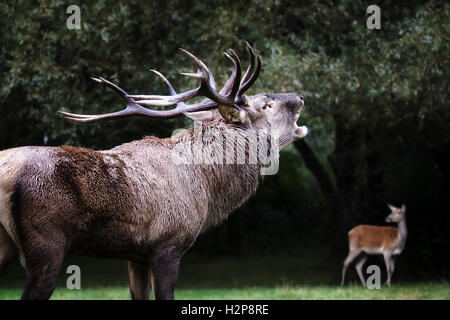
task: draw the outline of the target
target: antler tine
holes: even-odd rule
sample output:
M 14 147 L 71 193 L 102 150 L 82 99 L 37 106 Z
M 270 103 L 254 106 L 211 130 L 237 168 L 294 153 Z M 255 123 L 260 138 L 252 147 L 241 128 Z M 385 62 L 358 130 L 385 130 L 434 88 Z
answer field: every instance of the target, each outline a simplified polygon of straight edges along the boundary
M 181 73 L 182 75 L 189 76 L 202 79 L 202 78 L 206 77 L 212 89 L 216 90 L 216 85 L 215 80 L 212 73 L 205 63 L 199 59 L 194 55 L 188 51 L 182 48 L 180 48 L 180 52 L 181 51 L 187 55 L 196 65 L 198 69 L 197 74 L 187 73 Z
M 256 56 L 256 70 L 252 73 L 248 73 L 249 75 L 247 80 L 241 84 L 238 94 L 238 97 L 242 95 L 254 84 L 258 77 L 260 73 L 262 65 L 261 59 L 259 53 L 249 45 L 248 46 L 249 50 L 251 51 L 253 56 Z M 247 73 L 245 77 L 244 75 L 244 80 L 247 76 Z
M 163 118 L 168 119 L 178 117 L 183 115 L 187 112 L 193 112 L 213 109 L 215 105 L 204 103 L 199 104 L 186 108 L 185 104 L 179 104 L 175 109 L 169 110 L 150 110 L 143 107 L 136 103 L 136 101 L 132 98 L 121 88 L 109 81 L 101 77 L 92 79 L 95 81 L 104 84 L 120 94 L 126 100 L 126 108 L 123 110 L 111 113 L 100 115 L 84 115 L 71 113 L 62 111 L 57 111 L 61 114 L 68 120 L 75 123 L 88 123 L 96 121 L 130 116 L 138 115 L 156 118 Z M 173 88 L 170 83 L 166 79 L 165 83 L 170 85 L 173 90 Z
M 200 111 L 208 110 L 214 108 L 216 105 L 216 103 L 210 99 L 205 99 L 205 100 L 199 103 L 194 105 L 190 105 L 189 110 L 183 113 L 188 117 L 191 117 L 190 113 L 191 114 Z M 156 70 L 151 69 L 152 73 L 153 72 L 160 77 L 162 81 L 166 84 L 169 89 L 171 95 L 177 95 L 177 93 L 170 82 L 166 77 Z M 184 102 L 180 102 L 176 105 L 178 106 L 187 107 L 187 106 Z
M 234 101 L 240 87 L 240 83 L 242 71 L 240 60 L 238 56 L 234 50 L 232 49 L 228 49 L 231 54 L 231 56 L 227 55 L 233 62 L 233 69 L 235 70 L 234 74 L 234 78 L 232 78 L 231 88 L 230 92 L 227 96 Z
M 250 63 L 243 78 L 241 82 L 242 84 L 246 82 L 250 77 L 253 72 L 253 71 L 255 64 L 255 56 L 252 48 L 248 42 L 246 40 L 246 47 L 249 53 L 250 57 Z
M 237 71 L 238 73 L 238 67 L 237 69 L 238 64 L 235 59 L 234 55 L 231 55 L 225 52 L 224 53 L 224 54 L 227 58 L 231 60 L 233 64 L 233 70 L 231 75 L 219 93 L 225 95 L 229 95 L 233 86 L 235 86 L 235 84 L 240 77 L 240 74 L 238 78 Z
M 242 96 L 243 93 L 255 82 L 258 75 L 260 69 L 254 71 L 256 62 L 256 56 L 255 51 L 247 41 L 246 43 L 246 47 L 249 53 L 250 57 L 250 62 L 248 67 L 244 75 L 244 76 L 240 82 L 240 87 L 237 96 L 238 97 Z M 227 95 L 230 92 L 234 78 L 234 74 L 232 74 L 224 86 L 219 93 Z M 253 77 L 251 76 L 255 76 L 251 83 L 249 80 Z M 260 61 L 258 55 L 258 61 Z
M 171 95 L 177 95 L 177 93 L 168 79 L 162 74 L 156 70 L 152 69 L 149 71 L 151 71 L 157 75 L 166 85 L 168 88 Z M 184 102 L 181 102 L 177 103 L 177 108 L 186 108 L 187 106 Z M 212 101 L 208 99 L 210 103 Z M 186 115 L 186 114 L 184 111 L 183 113 Z M 204 101 L 204 103 L 206 102 L 208 101 Z M 188 115 L 187 115 L 188 117 L 190 116 Z
M 169 81 L 163 74 L 156 70 L 152 69 L 150 69 L 150 71 L 156 74 L 164 83 L 168 88 L 171 95 L 173 96 L 177 95 L 177 93 L 170 82 Z M 163 95 L 127 95 L 127 97 L 135 99 L 157 100 L 164 100 L 168 99 L 168 97 Z
M 206 99 L 198 104 L 190 105 L 188 109 L 187 105 L 183 102 L 180 102 L 176 105 L 180 107 L 186 108 L 186 112 L 182 112 L 189 117 L 190 116 L 185 113 L 194 113 L 198 111 L 202 111 L 209 110 L 216 107 L 216 103 L 210 99 Z M 151 71 L 158 75 L 161 79 L 167 86 L 168 87 L 171 94 L 172 95 L 177 95 L 177 93 L 170 82 L 166 77 L 156 70 L 151 69 Z
M 68 113 L 69 112 L 58 111 L 59 113 L 63 115 L 65 119 L 71 122 L 76 123 L 89 123 L 94 122 L 99 120 L 103 120 L 115 118 L 120 117 L 135 115 L 138 115 L 139 113 L 124 112 L 128 109 L 112 113 L 110 113 L 102 115 L 83 115 Z
M 176 95 L 177 93 L 170 82 L 168 80 L 165 76 L 156 70 L 152 69 L 149 70 L 154 73 L 165 83 L 168 88 L 171 95 Z
M 127 94 L 125 91 L 113 83 L 101 77 L 97 77 L 99 78 L 92 78 L 94 81 L 105 84 L 106 85 L 111 88 L 120 95 L 127 99 L 129 99 L 130 98 L 126 98 Z
M 143 108 L 136 104 L 132 98 L 127 97 L 127 93 L 121 88 L 109 81 L 101 77 L 91 79 L 97 82 L 104 84 L 112 89 L 124 98 L 126 102 L 127 108 L 121 111 L 116 112 L 103 115 L 85 115 L 70 113 L 62 111 L 57 111 L 64 116 L 64 118 L 72 122 L 79 123 L 86 123 L 93 122 L 98 120 L 111 118 L 119 116 L 135 114 L 139 109 L 138 107 Z
M 229 93 L 233 83 L 233 80 L 235 77 L 236 68 L 235 70 L 234 67 L 232 73 L 228 79 L 225 84 L 219 92 L 219 93 L 223 95 L 227 95 Z M 231 59 L 231 58 L 228 54 L 228 58 Z M 225 52 L 223 53 L 226 55 L 227 55 Z

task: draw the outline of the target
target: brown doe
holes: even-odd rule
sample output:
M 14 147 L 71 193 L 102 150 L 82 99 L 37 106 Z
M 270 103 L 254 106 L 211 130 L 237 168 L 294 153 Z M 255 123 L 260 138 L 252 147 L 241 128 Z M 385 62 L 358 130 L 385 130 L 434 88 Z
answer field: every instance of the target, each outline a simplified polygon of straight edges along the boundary
M 234 64 L 231 76 L 221 89 L 217 91 L 213 75 L 204 63 L 186 50 L 180 49 L 196 64 L 197 72 L 183 74 L 201 81 L 198 88 L 178 94 L 163 75 L 154 71 L 169 88 L 170 95 L 129 95 L 122 89 L 101 77 L 93 79 L 112 89 L 123 97 L 127 107 L 122 111 L 100 115 L 83 115 L 61 112 L 66 119 L 78 124 L 135 115 L 165 119 L 186 116 L 198 122 L 193 128 L 182 130 L 169 138 L 147 137 L 103 152 L 66 146 L 58 147 L 20 147 L 0 152 L 0 269 L 5 270 L 9 262 L 17 257 L 26 271 L 26 283 L 21 299 L 48 299 L 54 290 L 57 277 L 64 258 L 68 252 L 95 257 L 127 259 L 128 264 L 131 298 L 136 299 L 148 299 L 151 286 L 156 299 L 172 299 L 181 257 L 193 244 L 200 233 L 226 219 L 231 212 L 243 204 L 257 189 L 261 170 L 270 166 L 270 159 L 277 159 L 278 151 L 293 141 L 306 135 L 308 128 L 296 124 L 304 103 L 304 97 L 298 93 L 243 95 L 255 82 L 261 70 L 260 55 L 247 43 L 250 59 L 248 70 L 242 75 L 240 59 L 232 49 L 224 55 Z M 141 105 L 165 106 L 176 105 L 172 110 L 150 110 Z M 198 96 L 206 97 L 202 102 L 188 105 L 184 102 Z M 253 156 L 251 150 L 262 151 L 269 161 Z M 213 161 L 207 157 L 221 146 L 226 146 L 225 151 L 216 153 Z M 204 152 L 205 161 L 196 161 L 197 152 Z M 270 146 L 267 150 L 259 146 L 260 141 Z M 217 155 L 226 155 L 226 161 L 219 161 Z
M 391 277 L 394 271 L 395 265 L 395 258 L 403 251 L 407 236 L 407 230 L 405 216 L 406 207 L 404 203 L 400 209 L 388 204 L 391 213 L 386 218 L 386 222 L 391 223 L 397 223 L 397 227 L 385 226 L 359 225 L 354 228 L 348 233 L 349 245 L 349 253 L 343 265 L 341 285 L 344 285 L 346 271 L 349 265 L 358 257 L 355 268 L 363 286 L 366 287 L 366 283 L 362 271 L 363 266 L 367 259 L 367 255 L 383 255 L 386 267 L 387 275 L 387 279 L 386 284 L 390 286 L 391 282 Z

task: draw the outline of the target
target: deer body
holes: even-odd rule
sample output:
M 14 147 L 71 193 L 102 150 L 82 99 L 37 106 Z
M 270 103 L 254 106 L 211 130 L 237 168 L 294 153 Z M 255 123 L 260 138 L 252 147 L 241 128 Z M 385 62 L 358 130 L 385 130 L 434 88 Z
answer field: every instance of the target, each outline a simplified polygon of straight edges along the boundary
M 198 67 L 198 73 L 186 75 L 201 79 L 202 85 L 197 89 L 178 95 L 164 76 L 156 72 L 169 88 L 172 96 L 135 96 L 146 100 L 136 101 L 119 87 L 102 78 L 95 80 L 112 88 L 126 100 L 126 110 L 106 115 L 90 116 L 62 113 L 73 122 L 88 122 L 138 114 L 150 117 L 170 118 L 184 115 L 201 122 L 200 126 L 186 130 L 166 139 L 148 137 L 104 151 L 70 147 L 21 147 L 0 152 L 0 271 L 13 259 L 18 257 L 28 273 L 22 299 L 48 299 L 53 291 L 60 267 L 67 252 L 106 258 L 122 258 L 128 260 L 131 298 L 136 299 L 147 299 L 151 285 L 156 299 L 173 299 L 180 261 L 183 254 L 194 242 L 198 235 L 209 227 L 223 221 L 230 213 L 241 205 L 256 191 L 262 166 L 266 165 L 259 161 L 249 162 L 249 148 L 256 142 L 249 138 L 256 135 L 274 142 L 280 149 L 306 135 L 306 127 L 298 127 L 296 123 L 303 105 L 303 96 L 296 94 L 260 94 L 248 97 L 242 94 L 254 82 L 260 70 L 260 61 L 255 50 L 248 46 L 251 58 L 250 66 L 241 81 L 239 57 L 233 52 L 226 56 L 234 63 L 233 74 L 219 93 L 215 89 L 215 82 L 205 64 L 184 50 Z M 192 153 L 192 145 L 188 143 L 201 127 L 200 133 L 213 128 L 213 135 L 219 143 L 232 145 L 231 153 L 244 150 L 245 162 L 224 162 L 176 163 L 173 157 L 175 151 L 183 155 Z M 162 105 L 177 104 L 176 109 L 160 111 L 146 109 L 139 104 Z M 207 97 L 202 103 L 188 106 L 182 102 L 199 95 Z M 243 140 L 219 140 L 223 133 L 237 133 Z M 210 141 L 200 140 L 202 150 L 210 146 Z
M 101 251 L 101 255 L 119 258 L 128 258 L 130 247 L 145 243 L 146 249 L 148 244 L 176 235 L 178 241 L 192 242 L 200 232 L 226 218 L 229 213 L 241 204 L 256 190 L 259 175 L 258 166 L 228 165 L 225 169 L 210 165 L 186 165 L 166 167 L 162 164 L 171 162 L 171 139 L 146 138 L 108 151 L 99 152 L 87 149 L 68 147 L 27 147 L 8 150 L 0 155 L 0 169 L 9 168 L 7 164 L 20 154 L 24 162 L 15 161 L 14 175 L 2 170 L 0 176 L 15 181 L 13 185 L 0 178 L 0 186 L 3 202 L 1 207 L 15 207 L 15 212 L 2 210 L 3 220 L 14 221 L 22 219 L 24 224 L 39 225 L 48 231 L 41 222 L 55 222 L 47 219 L 41 209 L 49 203 L 53 205 L 48 214 L 57 216 L 58 221 L 68 234 L 74 234 L 72 250 L 79 253 L 95 253 L 96 249 Z M 18 239 L 21 229 L 11 233 L 13 239 Z M 21 212 L 21 207 L 38 209 Z M 5 202 L 10 194 L 9 204 Z M 48 190 L 55 190 L 50 195 Z
M 349 245 L 349 253 L 344 262 L 342 273 L 341 285 L 343 285 L 345 280 L 345 274 L 348 266 L 358 257 L 355 267 L 363 286 L 367 286 L 362 272 L 362 267 L 367 259 L 367 255 L 383 255 L 385 262 L 388 277 L 386 282 L 389 286 L 391 282 L 391 277 L 395 268 L 395 256 L 401 254 L 405 246 L 407 235 L 405 216 L 406 207 L 399 208 L 389 205 L 391 213 L 386 219 L 387 222 L 394 222 L 398 224 L 398 227 L 382 226 L 360 225 L 354 228 L 348 233 Z

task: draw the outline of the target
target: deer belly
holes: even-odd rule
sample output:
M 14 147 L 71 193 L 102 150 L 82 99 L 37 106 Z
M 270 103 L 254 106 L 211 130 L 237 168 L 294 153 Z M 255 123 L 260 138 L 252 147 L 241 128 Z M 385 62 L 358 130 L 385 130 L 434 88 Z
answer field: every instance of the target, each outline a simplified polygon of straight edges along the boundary
M 384 251 L 384 247 L 379 247 L 377 248 L 362 248 L 362 251 L 368 254 L 382 254 Z
M 134 258 L 138 256 L 137 252 L 139 251 L 134 241 L 127 232 L 121 232 L 117 230 L 111 231 L 107 228 L 94 232 L 92 231 L 78 234 L 72 241 L 70 251 L 71 253 L 102 258 L 120 258 L 136 260 Z

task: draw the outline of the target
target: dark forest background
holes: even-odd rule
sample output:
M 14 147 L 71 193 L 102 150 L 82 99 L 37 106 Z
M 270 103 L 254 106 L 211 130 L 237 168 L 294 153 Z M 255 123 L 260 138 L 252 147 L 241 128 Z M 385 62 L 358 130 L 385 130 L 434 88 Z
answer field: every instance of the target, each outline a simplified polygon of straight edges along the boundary
M 409 235 L 399 268 L 404 276 L 443 279 L 449 276 L 450 169 L 449 42 L 450 38 L 449 3 L 445 1 L 295 1 L 275 0 L 185 1 L 100 1 L 83 3 L 71 1 L 16 1 L 2 1 L 0 9 L 0 149 L 28 145 L 70 145 L 104 149 L 147 135 L 169 136 L 175 128 L 192 125 L 188 119 L 165 120 L 130 119 L 77 126 L 62 120 L 55 111 L 64 110 L 79 113 L 103 113 L 122 109 L 122 104 L 117 95 L 92 81 L 89 77 L 102 76 L 116 83 L 131 93 L 167 93 L 159 79 L 149 72 L 150 68 L 160 70 L 181 90 L 192 88 L 197 84 L 177 74 L 182 71 L 191 70 L 193 65 L 177 49 L 182 46 L 207 62 L 219 82 L 226 81 L 231 69 L 222 52 L 233 47 L 246 63 L 245 40 L 259 50 L 263 60 L 263 72 L 248 94 L 263 92 L 299 92 L 305 96 L 306 106 L 299 123 L 308 125 L 311 133 L 282 152 L 278 175 L 264 177 L 257 194 L 225 223 L 201 236 L 191 250 L 204 257 L 233 254 L 237 256 L 295 254 L 312 250 L 319 253 L 325 264 L 339 270 L 340 266 L 328 261 L 343 261 L 347 250 L 347 233 L 353 226 L 363 223 L 383 225 L 389 211 L 386 204 L 405 205 Z M 367 30 L 367 7 L 370 3 L 381 6 L 381 30 Z M 81 30 L 68 30 L 66 7 L 77 3 L 81 9 Z

